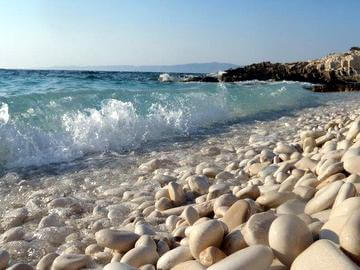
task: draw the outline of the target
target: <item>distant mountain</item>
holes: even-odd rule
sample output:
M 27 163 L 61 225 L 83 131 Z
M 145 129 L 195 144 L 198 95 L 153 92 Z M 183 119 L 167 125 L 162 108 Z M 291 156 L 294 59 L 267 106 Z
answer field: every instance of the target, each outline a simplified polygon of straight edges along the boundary
M 98 66 L 59 66 L 47 68 L 45 69 L 66 70 L 81 70 L 104 71 L 118 71 L 141 72 L 163 72 L 186 73 L 209 73 L 216 72 L 238 67 L 238 65 L 227 63 L 210 62 L 212 63 L 197 63 L 174 65 L 145 65 L 141 66 L 125 65 Z

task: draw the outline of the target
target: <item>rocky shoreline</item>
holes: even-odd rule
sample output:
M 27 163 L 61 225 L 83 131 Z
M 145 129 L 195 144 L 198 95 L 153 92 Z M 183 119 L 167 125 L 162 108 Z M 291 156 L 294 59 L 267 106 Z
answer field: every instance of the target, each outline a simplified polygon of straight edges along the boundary
M 228 70 L 216 76 L 209 75 L 202 77 L 196 77 L 192 78 L 193 81 L 210 82 L 235 82 L 251 80 L 274 81 L 284 81 L 282 80 L 305 82 L 316 84 L 312 88 L 313 91 L 318 92 L 360 91 L 360 49 L 355 47 L 348 52 L 329 55 L 320 59 L 290 63 L 278 63 L 264 62 Z
M 236 128 L 224 137 L 212 137 L 203 143 L 188 149 L 155 154 L 144 159 L 128 172 L 133 180 L 117 182 L 109 179 L 117 170 L 95 171 L 89 178 L 78 174 L 70 179 L 65 175 L 53 181 L 49 178 L 26 181 L 9 174 L 1 180 L 2 202 L 0 269 L 37 269 L 41 270 L 84 269 L 124 270 L 138 269 L 204 269 L 215 270 L 248 269 L 252 270 L 349 269 L 359 269 L 360 255 L 359 247 L 360 193 L 360 112 L 356 101 L 350 101 L 325 107 L 304 109 L 294 117 L 288 117 L 247 127 L 249 133 L 241 132 Z

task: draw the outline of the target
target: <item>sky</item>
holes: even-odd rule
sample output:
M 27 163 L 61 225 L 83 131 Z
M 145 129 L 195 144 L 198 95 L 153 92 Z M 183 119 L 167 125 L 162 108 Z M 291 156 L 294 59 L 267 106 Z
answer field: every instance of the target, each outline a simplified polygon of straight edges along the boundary
M 346 51 L 352 46 L 360 46 L 360 0 L 252 0 L 246 1 L 234 0 L 98 0 L 0 0 L 0 68 L 29 68 L 62 66 L 111 65 L 159 65 L 217 61 L 243 65 L 263 61 L 285 62 L 310 59 L 320 57 L 332 52 Z

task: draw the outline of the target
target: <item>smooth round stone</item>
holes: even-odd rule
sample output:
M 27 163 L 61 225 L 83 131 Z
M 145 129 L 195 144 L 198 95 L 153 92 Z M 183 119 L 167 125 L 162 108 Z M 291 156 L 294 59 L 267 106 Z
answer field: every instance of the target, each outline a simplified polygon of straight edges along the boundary
M 333 205 L 333 208 L 337 207 L 340 203 L 347 199 L 351 197 L 354 197 L 356 194 L 357 193 L 354 184 L 350 183 L 344 183 L 340 189 L 336 197 L 335 201 Z
M 187 222 L 189 225 L 193 225 L 199 218 L 199 214 L 195 208 L 191 206 L 187 206 L 183 211 L 181 215 Z
M 10 267 L 6 269 L 8 270 L 34 270 L 34 269 L 31 265 L 23 263 L 18 263 L 13 265 Z
M 298 198 L 297 197 L 297 195 L 291 192 L 282 192 L 274 191 L 270 191 L 265 193 L 256 199 L 256 203 L 257 201 L 259 204 L 264 206 L 268 208 L 275 208 L 289 200 Z
M 47 216 L 42 218 L 39 223 L 38 227 L 39 229 L 42 228 L 55 226 L 56 227 L 62 226 L 64 225 L 63 222 L 61 222 L 59 215 L 55 214 L 51 214 Z
M 276 209 L 276 213 L 280 215 L 281 214 L 292 214 L 296 215 L 304 213 L 305 205 L 307 204 L 303 201 L 298 199 L 292 199 L 294 200 L 290 200 L 282 204 Z
M 28 210 L 25 208 L 20 208 L 12 210 L 11 210 L 5 213 L 3 217 L 2 218 L 2 225 L 3 229 L 7 230 L 13 227 L 16 227 L 22 225 L 28 216 Z
M 157 261 L 159 257 L 155 249 L 151 247 L 147 246 L 139 246 L 130 250 L 122 257 L 120 262 L 125 263 L 138 268 L 143 265 L 148 264 L 155 264 Z
M 144 265 L 139 268 L 139 270 L 156 270 L 154 266 L 150 264 L 146 264 L 148 265 Z
M 348 218 L 345 224 L 342 229 L 339 237 L 340 243 L 341 248 L 346 251 L 349 256 L 355 261 L 359 263 L 360 263 L 360 210 L 357 210 Z
M 155 208 L 160 211 L 163 211 L 169 209 L 173 207 L 173 204 L 171 200 L 170 199 L 166 197 L 163 197 L 161 198 L 155 202 Z
M 251 216 L 249 220 L 246 223 L 244 231 L 244 237 L 246 242 L 249 246 L 254 245 L 260 244 L 264 245 L 268 245 L 268 235 L 270 227 L 272 223 L 277 217 L 274 213 L 269 211 L 269 212 L 258 213 Z
M 186 230 L 188 226 L 186 225 L 182 225 L 177 227 L 176 228 L 172 233 L 172 236 L 176 238 L 184 238 L 185 236 L 185 230 Z
M 157 209 L 155 207 L 153 204 L 152 206 L 150 206 L 144 209 L 142 213 L 143 215 L 143 216 L 147 217 L 148 216 Z
M 314 195 L 316 191 L 316 189 L 312 187 L 304 186 L 298 186 L 293 189 L 293 193 L 297 195 L 302 199 L 305 201 L 309 201 Z
M 304 212 L 309 215 L 316 213 L 331 207 L 334 202 L 338 192 L 343 184 L 345 182 L 341 181 L 337 181 L 335 182 L 330 184 L 322 190 L 318 191 L 319 195 L 315 194 L 315 197 L 312 199 L 306 204 Z
M 269 232 L 269 245 L 273 250 L 276 257 L 285 265 L 290 266 L 295 258 L 313 242 L 312 234 L 305 223 L 301 219 L 294 215 L 282 215 L 275 219 L 271 225 Z
M 215 200 L 213 208 L 215 209 L 221 207 L 225 206 L 227 207 L 231 207 L 238 199 L 232 194 L 224 194 L 215 199 Z
M 60 255 L 56 253 L 50 253 L 41 258 L 37 265 L 36 264 L 36 269 L 39 270 L 51 270 L 51 265 L 52 267 L 53 261 Z
M 170 248 L 168 244 L 163 240 L 158 240 L 156 244 L 157 244 L 157 251 L 159 255 L 159 257 L 160 257 L 170 250 Z
M 161 188 L 163 189 L 159 189 L 155 194 L 155 200 L 158 200 L 162 198 L 166 198 L 170 199 L 169 193 L 167 188 Z
M 204 168 L 202 172 L 202 174 L 208 177 L 215 178 L 216 175 L 221 172 L 221 169 L 216 167 L 207 167 L 209 168 Z
M 186 179 L 187 182 L 191 190 L 192 191 L 196 194 L 201 195 L 205 194 L 208 192 L 209 186 L 208 178 L 204 176 L 199 176 L 195 175 L 197 176 L 191 176 Z
M 258 175 L 259 177 L 264 178 L 270 175 L 273 175 L 278 168 L 278 166 L 273 164 L 274 165 L 270 165 L 266 167 L 259 171 Z
M 90 244 L 92 245 L 87 246 L 85 250 L 85 254 L 88 255 L 94 255 L 96 253 L 105 251 L 104 250 L 104 248 L 99 246 L 100 245 L 94 244 Z
M 247 244 L 244 238 L 244 236 L 242 232 L 240 227 L 242 227 L 245 225 L 240 225 L 227 234 L 223 241 L 222 245 L 222 249 L 225 253 L 225 254 L 229 255 L 233 253 L 246 247 L 247 247 Z
M 65 240 L 67 236 L 71 233 L 72 233 L 72 228 L 70 227 L 44 227 L 46 228 L 37 229 L 34 234 L 34 236 L 38 239 L 46 241 L 53 245 L 58 246 L 64 243 Z
M 219 206 L 221 207 L 214 208 L 214 211 L 216 218 L 221 218 L 225 215 L 226 211 L 231 207 L 225 206 Z
M 324 224 L 324 223 L 320 221 L 317 221 L 313 222 L 309 224 L 308 225 L 309 230 L 310 230 L 313 236 L 314 241 L 315 240 L 317 240 L 321 237 L 319 235 L 322 228 Z
M 178 264 L 172 268 L 170 269 L 173 270 L 205 270 L 206 268 L 198 262 L 194 260 L 188 260 L 190 261 L 183 262 Z
M 295 185 L 299 179 L 299 177 L 295 177 L 294 175 L 290 175 L 288 178 L 281 183 L 279 188 L 278 191 L 281 192 L 291 192 L 293 189 Z
M 344 164 L 344 169 L 348 172 L 352 174 L 355 174 L 360 175 L 360 165 L 359 167 L 360 161 L 360 148 L 350 148 L 350 149 L 346 151 L 342 158 L 342 160 Z
M 344 181 L 346 178 L 346 176 L 342 173 L 337 173 L 335 174 L 330 176 L 323 181 L 322 181 L 315 187 L 319 190 L 326 186 L 327 186 L 331 183 L 332 183 L 336 182 L 340 180 Z
M 158 182 L 159 182 L 160 185 L 163 186 L 167 185 L 169 182 L 176 181 L 176 178 L 172 176 L 168 175 L 158 174 L 154 176 L 153 179 L 154 180 Z
M 324 210 L 316 213 L 312 215 L 311 216 L 312 219 L 318 221 L 322 221 L 320 222 L 326 223 L 329 219 L 330 214 L 332 209 L 326 209 L 328 210 Z
M 249 218 L 249 205 L 247 201 L 243 200 L 238 200 L 240 201 L 235 202 L 226 212 L 222 219 L 222 220 L 228 227 L 229 231 L 230 231 L 234 228 L 243 223 Z
M 237 270 L 241 269 L 248 270 L 267 270 L 272 263 L 273 259 L 273 254 L 270 248 L 266 246 L 260 245 L 256 245 L 243 249 L 234 253 L 222 260 L 209 267 L 208 270 Z
M 337 244 L 339 244 L 339 236 L 343 228 L 350 216 L 351 215 L 346 215 L 342 216 L 339 216 L 335 218 L 328 220 L 322 227 L 319 233 L 319 238 L 322 239 L 327 239 L 332 241 Z
M 171 269 L 175 266 L 183 262 L 191 260 L 193 258 L 191 254 L 190 249 L 188 246 L 180 246 L 170 250 L 162 255 L 157 262 L 157 269 L 160 270 L 167 270 Z
M 207 267 L 211 266 L 212 265 L 225 258 L 226 256 L 226 255 L 223 251 L 216 247 L 211 246 L 200 252 L 199 256 L 199 260 L 201 264 Z
M 250 199 L 256 200 L 260 195 L 260 191 L 258 187 L 259 186 L 248 186 L 242 189 L 237 192 L 236 192 L 235 196 L 239 199 L 252 198 Z
M 346 256 L 340 249 L 337 245 L 330 241 L 325 239 L 316 241 L 311 245 L 296 258 L 291 266 L 290 270 L 313 270 L 338 270 L 342 269 L 351 270 L 359 270 L 359 267 Z
M 220 179 L 225 181 L 231 179 L 236 178 L 234 177 L 236 176 L 231 173 L 226 171 L 223 171 L 219 173 L 215 176 L 215 179 Z
M 321 173 L 318 177 L 319 181 L 322 181 L 331 176 L 341 172 L 344 170 L 342 162 L 336 162 L 331 164 L 321 171 Z
M 174 215 L 171 215 L 166 218 L 165 225 L 167 229 L 170 233 L 176 228 L 176 224 L 179 220 L 180 218 L 178 216 Z
M 349 198 L 340 203 L 337 207 L 333 208 L 330 215 L 330 219 L 334 218 L 338 216 L 349 215 L 354 211 L 360 208 L 360 197 L 352 197 L 350 198 Z
M 102 269 L 105 270 L 136 270 L 138 269 L 127 264 L 118 262 L 112 262 L 108 264 Z
M 222 242 L 224 234 L 224 229 L 220 221 L 214 220 L 209 220 L 211 221 L 206 221 L 196 225 L 192 228 L 189 238 L 189 245 L 191 253 L 193 257 L 198 259 L 200 252 L 210 246 L 219 247 Z
M 175 182 L 170 182 L 168 185 L 168 189 L 170 198 L 176 206 L 178 206 L 182 205 L 185 201 L 186 197 L 184 192 L 182 186 Z
M 360 131 L 360 120 L 359 118 L 352 122 L 352 123 L 346 135 L 346 140 L 351 141 L 357 136 Z
M 104 229 L 99 231 L 95 234 L 95 238 L 99 246 L 105 247 L 116 250 L 120 253 L 122 253 L 126 252 L 135 246 L 135 242 L 139 239 L 139 235 L 136 234 L 128 231 L 112 230 L 108 229 Z
M 150 225 L 146 224 L 139 224 L 135 225 L 134 233 L 140 235 L 154 235 L 156 234 L 152 228 L 151 229 Z
M 52 270 L 76 270 L 80 269 L 84 267 L 89 263 L 91 259 L 89 256 L 85 255 L 66 254 L 58 256 L 54 259 L 52 266 Z
M 0 269 L 5 269 L 7 266 L 9 262 L 10 258 L 10 256 L 8 252 L 4 250 L 1 250 L 0 248 Z
M 121 198 L 123 195 L 123 194 L 126 190 L 126 188 L 124 187 L 119 187 L 117 188 L 113 187 L 113 188 L 103 191 L 103 193 L 102 193 L 104 196 L 119 197 Z
M 157 246 L 155 242 L 151 236 L 147 235 L 144 235 L 140 237 L 135 244 L 135 247 L 144 246 L 150 247 L 154 249 L 155 250 L 157 250 Z
M 219 184 L 214 184 L 209 187 L 209 192 L 207 196 L 207 200 L 210 200 L 218 197 L 224 194 L 229 192 L 229 186 L 227 184 L 221 183 L 217 183 Z
M 3 233 L 1 237 L 1 242 L 5 243 L 8 242 L 20 240 L 23 240 L 25 233 L 23 227 L 15 227 L 13 228 L 12 228 Z

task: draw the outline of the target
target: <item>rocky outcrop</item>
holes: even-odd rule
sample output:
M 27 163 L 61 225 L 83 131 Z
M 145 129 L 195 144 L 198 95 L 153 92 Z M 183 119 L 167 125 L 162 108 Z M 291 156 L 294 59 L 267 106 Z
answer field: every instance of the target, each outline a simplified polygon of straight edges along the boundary
M 230 82 L 253 80 L 272 80 L 279 81 L 283 80 L 307 82 L 316 84 L 313 88 L 314 91 L 324 92 L 329 91 L 349 91 L 360 90 L 360 50 L 354 46 L 350 51 L 345 53 L 331 54 L 323 58 L 314 60 L 290 63 L 277 63 L 265 62 L 253 64 L 235 69 L 231 69 L 217 76 L 206 76 L 202 78 L 197 77 L 196 81 L 211 82 L 217 81 Z

